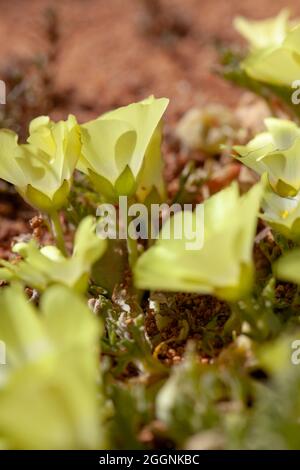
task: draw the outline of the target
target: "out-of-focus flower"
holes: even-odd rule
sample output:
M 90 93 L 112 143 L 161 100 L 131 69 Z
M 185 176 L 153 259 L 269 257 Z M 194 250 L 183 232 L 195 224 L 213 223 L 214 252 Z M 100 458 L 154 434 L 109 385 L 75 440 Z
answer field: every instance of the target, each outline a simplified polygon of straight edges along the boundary
M 48 116 L 42 116 L 31 121 L 29 129 L 29 136 L 26 144 L 18 144 L 18 136 L 13 132 L 6 129 L 0 130 L 0 177 L 13 184 L 24 199 L 39 210 L 49 213 L 62 207 L 66 203 L 70 188 L 73 173 L 80 155 L 81 146 L 80 137 L 80 129 L 74 116 L 70 115 L 66 121 L 52 122 Z
M 225 107 L 218 105 L 210 105 L 201 109 L 193 108 L 186 113 L 179 122 L 176 131 L 177 136 L 187 148 L 191 149 L 202 150 L 208 153 L 213 154 L 220 152 L 220 145 L 225 144 L 236 136 L 238 128 L 238 123 L 233 114 Z
M 93 264 L 102 256 L 106 248 L 106 240 L 99 238 L 95 232 L 95 225 L 93 217 L 89 216 L 82 220 L 75 235 L 73 255 L 67 259 L 56 246 L 45 246 L 40 249 L 34 239 L 27 243 L 19 243 L 14 246 L 13 251 L 20 254 L 24 259 L 17 263 L 10 263 L 4 260 L 0 260 L 0 265 L 5 266 L 0 271 L 0 278 L 10 281 L 15 279 L 20 280 L 26 285 L 42 291 L 51 284 L 62 284 L 83 293 L 86 289 L 90 272 Z
M 99 388 L 97 384 L 98 364 L 99 324 L 81 298 L 65 287 L 61 286 L 52 286 L 41 298 L 39 312 L 32 304 L 28 302 L 19 286 L 15 285 L 11 287 L 0 289 L 0 336 L 6 347 L 6 364 L 0 367 L 0 416 L 1 428 L 0 433 L 1 445 L 8 449 L 88 449 L 99 448 L 103 443 L 99 405 L 102 401 Z
M 258 49 L 266 48 L 270 46 L 277 46 L 282 44 L 290 27 L 288 19 L 290 15 L 290 11 L 284 8 L 277 16 L 263 20 L 249 20 L 243 17 L 236 17 L 234 20 L 234 26 L 239 33 L 250 43 L 251 48 Z
M 225 300 L 236 300 L 248 294 L 251 289 L 253 276 L 252 247 L 262 189 L 260 184 L 255 185 L 248 193 L 240 198 L 237 184 L 233 183 L 232 185 L 213 196 L 204 203 L 204 243 L 202 248 L 198 250 L 187 250 L 186 245 L 188 241 L 183 235 L 181 239 L 172 238 L 163 240 L 163 236 L 147 251 L 138 260 L 135 269 L 135 282 L 137 287 L 158 290 L 196 292 L 207 294 L 213 294 Z M 181 213 L 177 213 L 173 219 L 174 226 Z
M 293 282 L 300 285 L 300 249 L 297 248 L 292 250 L 285 254 L 276 261 L 273 266 L 273 270 L 276 277 L 282 280 L 286 281 Z
M 284 15 L 277 17 L 272 26 L 274 31 L 269 35 L 270 40 L 268 42 L 266 29 L 263 33 L 254 32 L 253 25 L 250 32 L 248 24 L 247 33 L 251 39 L 252 45 L 255 45 L 255 50 L 252 52 L 242 61 L 241 66 L 250 77 L 265 83 L 278 86 L 290 87 L 294 81 L 299 79 L 300 73 L 300 54 L 299 50 L 300 36 L 300 26 L 299 24 L 284 34 L 285 25 Z M 245 24 L 243 24 L 244 34 L 245 36 Z M 266 47 L 262 47 L 264 43 Z M 255 34 L 257 39 L 254 39 Z
M 161 142 L 161 119 L 169 101 L 165 98 L 157 99 L 151 97 L 143 101 L 111 111 L 96 119 L 81 126 L 82 132 L 82 155 L 78 164 L 78 168 L 89 176 L 97 190 L 108 200 L 114 201 L 121 195 L 131 196 L 136 195 L 139 201 L 143 202 L 153 190 L 163 199 L 165 195 L 164 183 L 162 176 L 162 162 L 160 146 Z
M 300 128 L 293 122 L 287 120 L 272 118 L 268 118 L 264 121 L 268 131 L 259 134 L 246 145 L 233 147 L 237 154 L 236 158 L 247 166 L 261 175 L 267 172 L 269 181 L 274 191 L 283 197 L 294 196 L 299 192 L 300 188 Z

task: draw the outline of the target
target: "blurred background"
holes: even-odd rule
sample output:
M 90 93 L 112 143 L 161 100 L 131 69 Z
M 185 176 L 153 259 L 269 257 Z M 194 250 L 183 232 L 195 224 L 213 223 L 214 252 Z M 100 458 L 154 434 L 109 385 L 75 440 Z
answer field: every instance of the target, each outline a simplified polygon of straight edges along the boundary
M 241 92 L 217 76 L 215 72 L 218 45 L 241 41 L 231 25 L 236 14 L 258 19 L 277 14 L 281 8 L 289 7 L 293 15 L 300 15 L 300 2 L 292 0 L 157 0 L 0 0 L 0 79 L 7 81 L 8 93 L 12 91 L 7 108 L 7 118 L 17 121 L 24 120 L 42 112 L 51 112 L 53 117 L 63 117 L 69 112 L 76 113 L 80 120 L 92 117 L 110 108 L 143 98 L 151 94 L 170 97 L 171 101 L 168 113 L 169 121 L 177 120 L 189 107 L 209 102 L 219 102 L 234 107 Z M 10 109 L 14 98 L 18 99 L 20 110 Z M 26 83 L 20 84 L 25 75 Z
M 92 119 L 109 109 L 142 99 L 152 94 L 158 97 L 165 96 L 171 99 L 165 119 L 163 151 L 165 166 L 164 173 L 170 198 L 177 191 L 182 171 L 191 159 L 202 168 L 206 157 L 204 152 L 184 152 L 175 132 L 182 117 L 192 108 L 203 110 L 203 140 L 210 140 L 209 128 L 217 144 L 208 150 L 214 152 L 222 141 L 219 137 L 223 127 L 227 137 L 228 126 L 249 128 L 252 133 L 258 131 L 257 126 L 267 114 L 266 103 L 260 103 L 246 92 L 231 84 L 218 74 L 220 51 L 234 45 L 243 46 L 243 41 L 234 29 L 232 23 L 235 16 L 243 15 L 248 18 L 259 19 L 274 16 L 283 8 L 290 8 L 292 17 L 300 16 L 300 2 L 293 0 L 129 0 L 0 0 L 0 80 L 5 82 L 7 91 L 6 104 L 0 106 L 0 127 L 9 128 L 18 133 L 20 141 L 26 141 L 29 122 L 36 116 L 48 114 L 54 119 L 65 119 L 69 113 L 75 114 L 79 122 Z M 11 254 L 11 245 L 20 235 L 36 229 L 33 210 L 24 204 L 11 186 L 0 180 L 0 257 L 9 258 Z M 238 176 L 239 166 L 230 159 L 220 159 L 210 168 L 209 193 L 216 192 Z M 225 109 L 219 106 L 207 112 L 207 104 L 224 105 Z M 184 127 L 183 134 L 188 136 L 190 132 Z

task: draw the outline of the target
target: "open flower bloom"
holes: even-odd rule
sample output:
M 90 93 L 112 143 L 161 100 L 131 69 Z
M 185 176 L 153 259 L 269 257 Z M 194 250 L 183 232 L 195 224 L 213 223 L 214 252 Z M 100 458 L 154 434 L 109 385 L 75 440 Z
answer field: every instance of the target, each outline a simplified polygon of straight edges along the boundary
M 240 197 L 237 183 L 233 184 L 205 201 L 204 206 L 204 243 L 202 249 L 192 250 L 186 248 L 188 240 L 183 234 L 180 240 L 172 238 L 166 239 L 161 238 L 147 251 L 138 259 L 135 269 L 135 282 L 137 287 L 156 290 L 191 292 L 215 295 L 222 299 L 229 300 L 236 300 L 246 295 L 251 290 L 253 275 L 252 248 L 256 227 L 257 216 L 262 190 L 261 185 L 257 184 L 246 194 Z M 176 226 L 176 219 L 181 213 L 174 215 L 174 223 Z M 197 213 L 193 213 L 194 218 Z
M 295 196 L 300 191 L 300 129 L 296 124 L 291 121 L 273 118 L 268 118 L 264 121 L 268 131 L 259 134 L 246 145 L 233 147 L 237 154 L 236 158 L 247 166 L 255 171 L 260 175 L 267 173 L 269 180 L 271 186 L 276 193 L 283 197 Z
M 13 251 L 20 254 L 24 259 L 17 263 L 10 263 L 4 260 L 0 260 L 0 265 L 5 266 L 0 271 L 0 278 L 8 281 L 16 279 L 21 281 L 26 285 L 35 288 L 40 291 L 45 290 L 49 285 L 56 284 L 63 284 L 79 292 L 84 292 L 86 289 L 90 272 L 93 264 L 102 256 L 106 248 L 106 240 L 99 238 L 95 232 L 95 226 L 93 217 L 89 216 L 82 220 L 75 235 L 73 255 L 66 259 L 56 246 L 45 246 L 40 249 L 34 239 L 27 243 L 19 243 L 14 246 Z
M 42 211 L 49 212 L 60 209 L 66 202 L 69 192 L 73 173 L 80 155 L 81 146 L 80 137 L 80 129 L 74 116 L 70 115 L 66 121 L 52 122 L 48 116 L 42 116 L 31 121 L 29 129 L 29 136 L 26 144 L 19 144 L 17 135 L 12 131 L 5 129 L 0 130 L 0 177 L 13 184 L 24 199 L 33 206 Z
M 135 194 L 142 203 L 153 190 L 163 199 L 165 195 L 164 185 L 162 176 L 161 139 L 161 129 L 160 122 L 163 114 L 168 104 L 168 100 L 164 98 L 158 99 L 151 97 L 143 101 L 111 111 L 96 119 L 81 126 L 82 134 L 82 154 L 77 167 L 89 176 L 97 190 L 108 200 L 114 201 L 121 195 L 131 196 Z
M 259 81 L 273 85 L 280 86 L 291 87 L 291 84 L 300 77 L 300 52 L 299 48 L 300 40 L 300 25 L 298 25 L 287 32 L 284 38 L 283 27 L 270 37 L 270 45 L 267 47 L 256 49 L 244 60 L 242 61 L 241 66 L 249 76 Z M 258 43 L 262 39 L 258 37 Z M 276 44 L 272 44 L 273 40 Z M 280 36 L 282 39 L 280 42 Z
M 282 197 L 275 193 L 274 192 L 269 184 L 267 175 L 265 174 L 262 178 L 265 185 L 264 195 L 262 201 L 262 208 L 264 212 L 261 216 L 272 228 L 286 237 L 293 240 L 300 240 L 300 193 L 294 197 Z
M 84 301 L 66 287 L 60 286 L 51 286 L 41 298 L 38 310 L 25 296 L 19 284 L 0 289 L 0 338 L 6 346 L 6 364 L 0 367 L 0 396 L 1 448 L 10 449 L 91 449 L 104 445 L 99 425 L 101 398 L 99 384 L 97 384 L 100 327 L 99 322 L 87 307 Z
M 288 19 L 290 15 L 289 10 L 283 9 L 277 16 L 263 20 L 249 20 L 243 17 L 236 17 L 234 20 L 234 28 L 249 42 L 251 49 L 262 49 L 271 46 L 277 46 L 282 44 L 290 27 L 289 24 Z

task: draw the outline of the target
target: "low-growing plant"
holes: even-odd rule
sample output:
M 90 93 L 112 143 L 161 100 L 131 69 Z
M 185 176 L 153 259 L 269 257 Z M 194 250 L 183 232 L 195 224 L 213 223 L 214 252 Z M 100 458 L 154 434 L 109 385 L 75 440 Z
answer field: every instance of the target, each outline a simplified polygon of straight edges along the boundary
M 12 184 L 23 199 L 51 220 L 56 247 L 48 234 L 22 237 L 13 245 L 10 259 L 0 259 L 0 340 L 5 344 L 6 364 L 0 364 L 0 448 L 7 449 L 173 448 L 299 448 L 299 372 L 293 374 L 290 345 L 299 331 L 300 202 L 300 129 L 292 119 L 271 117 L 265 120 L 267 130 L 253 137 L 247 144 L 232 146 L 238 175 L 242 163 L 262 179 L 247 191 L 236 181 L 219 183 L 220 191 L 210 197 L 209 173 L 194 175 L 203 169 L 198 161 L 189 162 L 179 176 L 179 187 L 173 198 L 183 210 L 166 219 L 164 213 L 159 239 L 145 240 L 140 237 L 105 240 L 96 229 L 96 210 L 99 203 L 112 204 L 117 214 L 120 196 L 126 196 L 129 208 L 138 202 L 148 208 L 154 203 L 171 203 L 165 183 L 161 150 L 162 118 L 168 104 L 167 98 L 151 98 L 111 111 L 80 126 L 73 115 L 65 121 L 53 122 L 48 116 L 40 116 L 31 122 L 26 143 L 19 143 L 17 135 L 6 129 L 0 130 L 0 177 Z M 289 88 L 299 71 L 299 27 L 288 22 L 288 14 L 285 10 L 276 18 L 261 22 L 236 19 L 236 27 L 250 42 L 250 51 L 238 61 L 236 56 L 230 77 L 270 100 L 270 92 L 280 98 L 282 114 L 286 109 Z M 207 122 L 206 113 L 191 115 L 177 131 L 186 153 L 188 148 L 205 153 L 207 166 L 221 165 L 228 158 L 219 144 L 238 139 L 237 121 L 231 126 L 231 115 L 221 116 L 224 126 L 220 135 L 214 116 L 218 113 L 215 107 Z M 203 201 L 203 211 L 184 211 L 184 203 Z M 193 244 L 202 232 L 204 244 Z M 188 185 L 196 182 L 194 192 L 188 192 Z M 126 229 L 118 219 L 116 229 Z M 184 136 L 189 125 L 193 134 Z M 183 220 L 189 228 L 182 231 Z
M 17 243 L 12 250 L 24 259 L 15 264 L 4 260 L 0 260 L 0 265 L 4 266 L 0 271 L 0 277 L 6 281 L 19 280 L 24 284 L 40 291 L 44 291 L 49 286 L 55 284 L 62 284 L 74 289 L 76 291 L 84 293 L 86 291 L 92 266 L 102 255 L 105 251 L 106 247 L 106 240 L 100 238 L 95 234 L 96 227 L 91 215 L 81 221 L 75 234 L 73 253 L 71 257 L 65 257 L 57 247 L 50 245 L 39 248 L 37 243 L 34 239 L 27 243 L 23 242 Z
M 235 19 L 234 26 L 248 42 L 248 49 L 242 51 L 222 46 L 220 55 L 221 63 L 220 74 L 232 82 L 257 94 L 265 99 L 274 114 L 281 109 L 291 112 L 299 119 L 300 113 L 297 98 L 295 102 L 292 98 L 298 83 L 300 71 L 299 60 L 299 51 L 298 47 L 300 30 L 299 21 L 288 21 L 289 14 L 288 10 L 282 10 L 277 17 L 264 20 L 254 21 L 239 17 Z

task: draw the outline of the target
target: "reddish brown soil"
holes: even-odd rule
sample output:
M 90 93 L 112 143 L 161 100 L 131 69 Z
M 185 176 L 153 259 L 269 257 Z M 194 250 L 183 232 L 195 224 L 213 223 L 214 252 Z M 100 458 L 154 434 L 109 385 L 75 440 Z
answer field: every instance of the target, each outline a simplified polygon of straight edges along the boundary
M 294 15 L 300 15 L 300 3 L 295 0 L 210 0 L 28 0 L 0 0 L 0 79 L 4 78 L 4 70 L 25 59 L 40 61 L 47 56 L 48 63 L 43 68 L 43 76 L 55 99 L 39 98 L 36 108 L 32 107 L 28 115 L 21 102 L 14 120 L 27 122 L 33 115 L 49 112 L 56 117 L 72 112 L 81 120 L 91 118 L 110 108 L 154 94 L 168 97 L 172 100 L 166 117 L 171 123 L 191 106 L 208 102 L 219 102 L 235 107 L 242 92 L 222 80 L 212 71 L 217 62 L 216 42 L 221 41 L 228 43 L 240 40 L 232 26 L 232 19 L 239 14 L 254 18 L 262 18 L 274 15 L 282 8 L 289 5 Z M 25 214 L 23 205 L 13 203 L 5 194 L 0 197 L 0 256 L 7 256 L 12 237 L 28 231 L 28 224 L 24 222 L 32 213 Z M 180 159 L 175 150 L 177 167 Z M 175 176 L 171 170 L 171 179 Z
M 255 18 L 262 18 L 276 14 L 281 8 L 289 6 L 295 15 L 300 15 L 300 3 L 294 0 L 183 0 L 89 0 L 0 0 L 0 39 L 1 43 L 0 66 L 6 65 L 16 57 L 31 57 L 45 52 L 49 46 L 45 33 L 45 11 L 50 8 L 57 14 L 58 32 L 57 52 L 52 67 L 56 90 L 65 94 L 72 89 L 74 97 L 63 112 L 72 111 L 80 115 L 83 119 L 114 106 L 152 94 L 171 97 L 169 117 L 176 117 L 193 104 L 210 101 L 221 102 L 234 106 L 241 93 L 213 74 L 212 69 L 216 63 L 215 40 L 232 41 L 238 38 L 232 27 L 232 19 L 239 14 Z M 145 5 L 158 2 L 160 9 L 154 8 L 154 14 Z

